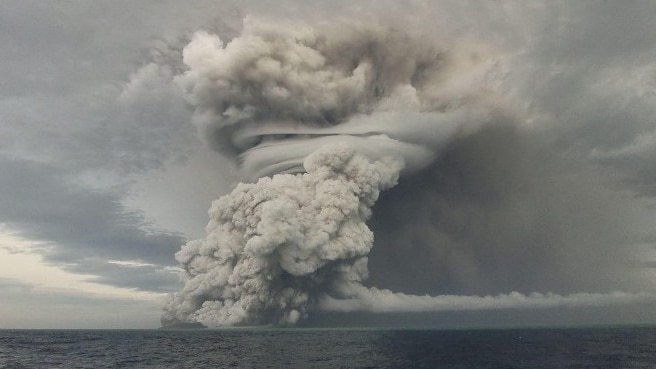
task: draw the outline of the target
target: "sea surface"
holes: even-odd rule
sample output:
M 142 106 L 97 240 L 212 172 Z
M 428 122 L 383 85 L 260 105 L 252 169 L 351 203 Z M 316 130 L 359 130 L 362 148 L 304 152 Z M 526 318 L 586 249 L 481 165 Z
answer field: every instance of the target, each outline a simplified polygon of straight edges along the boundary
M 292 368 L 557 368 L 656 368 L 656 327 L 607 328 L 444 330 L 329 329 L 251 329 L 174 331 L 158 330 L 0 330 L 0 368 Z

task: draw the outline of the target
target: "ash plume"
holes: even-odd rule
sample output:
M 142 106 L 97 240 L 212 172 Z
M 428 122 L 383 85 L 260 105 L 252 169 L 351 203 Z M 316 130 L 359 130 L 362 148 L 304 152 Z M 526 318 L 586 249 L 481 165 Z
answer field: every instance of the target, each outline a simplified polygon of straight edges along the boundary
M 184 271 L 184 288 L 170 297 L 162 316 L 162 324 L 201 323 L 209 327 L 262 324 L 293 324 L 320 311 L 432 311 L 620 304 L 624 301 L 653 301 L 653 294 L 614 292 L 628 286 L 620 281 L 608 285 L 611 290 L 589 293 L 578 289 L 598 289 L 594 282 L 605 279 L 574 277 L 568 288 L 558 292 L 558 276 L 567 276 L 580 263 L 595 263 L 608 272 L 619 254 L 609 245 L 616 240 L 600 230 L 591 241 L 558 222 L 579 221 L 587 232 L 603 228 L 603 223 L 564 217 L 566 206 L 545 198 L 557 190 L 545 190 L 544 177 L 563 188 L 568 186 L 556 173 L 572 164 L 561 159 L 541 160 L 541 141 L 535 140 L 521 109 L 501 96 L 508 69 L 504 55 L 469 42 L 438 40 L 380 24 L 344 21 L 320 25 L 285 24 L 246 17 L 241 33 L 224 39 L 210 32 L 197 31 L 182 52 L 186 71 L 175 78 L 193 109 L 193 121 L 209 146 L 234 160 L 246 182 L 212 204 L 206 238 L 189 242 L 175 255 Z M 602 190 L 597 194 L 573 198 L 572 204 L 588 206 L 606 195 Z M 564 267 L 558 256 L 571 247 L 574 251 Z M 587 258 L 596 240 L 603 252 L 591 259 Z M 519 280 L 512 270 L 520 270 L 522 279 L 530 268 L 534 276 Z M 526 256 L 525 269 L 511 267 Z
M 241 324 L 296 323 L 299 318 L 305 318 L 319 297 L 340 281 L 360 282 L 367 278 L 366 256 L 373 244 L 373 234 L 365 224 L 380 190 L 388 188 L 395 184 L 402 163 L 391 159 L 372 162 L 344 143 L 326 146 L 306 158 L 304 165 L 306 173 L 297 175 L 285 174 L 265 177 L 253 184 L 239 184 L 232 193 L 214 202 L 210 211 L 207 239 L 189 242 L 175 257 L 190 275 L 184 289 L 171 300 L 163 318 L 164 323 L 191 320 L 209 326 L 220 326 Z

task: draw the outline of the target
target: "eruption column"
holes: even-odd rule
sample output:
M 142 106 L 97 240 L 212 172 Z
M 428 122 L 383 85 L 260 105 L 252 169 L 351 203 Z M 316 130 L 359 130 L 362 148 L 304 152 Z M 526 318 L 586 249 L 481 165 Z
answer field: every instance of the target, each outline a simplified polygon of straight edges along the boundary
M 181 322 L 200 322 L 209 326 L 243 324 L 292 323 L 308 314 L 325 296 L 350 296 L 344 286 L 359 285 L 367 278 L 367 255 L 373 244 L 373 234 L 365 224 L 380 190 L 394 186 L 401 171 L 418 171 L 435 159 L 440 149 L 456 138 L 473 133 L 481 126 L 504 118 L 482 86 L 497 66 L 496 62 L 483 62 L 469 49 L 446 52 L 423 40 L 379 24 L 354 24 L 292 27 L 246 18 L 242 34 L 227 42 L 209 32 L 197 32 L 182 53 L 188 70 L 176 78 L 194 109 L 193 120 L 211 147 L 235 159 L 245 177 L 258 182 L 238 185 L 235 190 L 212 204 L 207 239 L 188 242 L 175 256 L 185 271 L 185 288 L 171 297 L 161 320 L 166 325 Z
M 373 234 L 365 224 L 380 190 L 394 186 L 402 166 L 399 160 L 388 158 L 372 162 L 346 144 L 325 146 L 307 157 L 304 163 L 306 174 L 283 174 L 263 178 L 253 184 L 241 184 L 231 193 L 214 202 L 211 208 L 207 239 L 191 241 L 175 256 L 186 271 L 186 286 L 170 300 L 162 319 L 165 325 L 183 322 L 199 322 L 208 326 L 219 326 L 243 324 L 294 323 L 313 309 L 319 298 L 344 283 L 359 283 L 367 278 L 366 257 L 373 244 Z

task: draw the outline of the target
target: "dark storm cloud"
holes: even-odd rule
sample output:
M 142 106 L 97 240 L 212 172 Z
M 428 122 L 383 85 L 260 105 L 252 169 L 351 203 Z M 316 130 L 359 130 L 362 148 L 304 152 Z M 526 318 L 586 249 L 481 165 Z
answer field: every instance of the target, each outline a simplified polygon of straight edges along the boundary
M 170 50 L 185 34 L 180 30 L 195 16 L 194 22 L 209 18 L 200 7 L 189 8 L 189 17 L 175 17 L 176 2 L 146 2 L 135 5 L 129 2 L 101 1 L 92 3 L 75 1 L 48 3 L 33 1 L 10 1 L 0 4 L 0 45 L 3 51 L 0 94 L 0 117 L 3 123 L 0 127 L 0 153 L 48 163 L 52 166 L 80 173 L 105 171 L 103 179 L 119 176 L 142 173 L 153 168 L 160 168 L 170 162 L 183 160 L 195 133 L 184 124 L 188 119 L 176 87 L 172 85 L 170 76 L 176 66 Z M 160 62 L 157 67 L 148 67 L 151 61 Z
M 134 194 L 130 184 L 145 174 L 173 163 L 184 163 L 195 134 L 184 124 L 187 120 L 184 104 L 170 78 L 176 60 L 165 62 L 185 20 L 172 13 L 173 2 L 142 3 L 135 6 L 126 2 L 101 1 L 95 3 L 72 1 L 49 3 L 34 1 L 9 1 L 0 3 L 0 46 L 3 51 L 0 72 L 0 172 L 0 220 L 27 239 L 41 241 L 48 246 L 36 251 L 43 253 L 45 261 L 73 272 L 95 275 L 102 283 L 154 291 L 169 289 L 175 282 L 175 276 L 163 269 L 173 263 L 172 255 L 184 241 L 183 235 L 155 228 L 139 211 L 124 207 L 125 200 Z M 117 264 L 107 264 L 108 260 L 138 260 L 149 265 L 128 267 Z M 161 62 L 158 66 L 148 66 L 151 61 Z
M 148 222 L 138 213 L 129 211 L 122 206 L 119 195 L 108 192 L 95 192 L 78 186 L 68 177 L 42 164 L 21 160 L 2 160 L 0 164 L 0 191 L 3 195 L 0 199 L 0 221 L 19 231 L 23 237 L 47 242 L 41 251 L 46 261 L 56 265 L 64 265 L 68 269 L 79 272 L 97 274 L 105 283 L 151 290 L 160 290 L 162 284 L 170 283 L 172 278 L 145 278 L 141 268 L 127 268 L 102 264 L 104 268 L 98 268 L 98 259 L 135 260 L 155 264 L 156 268 L 149 268 L 149 275 L 172 263 L 172 255 L 184 241 L 183 236 L 149 228 Z
M 653 195 L 656 179 L 653 162 L 656 155 L 656 140 L 654 123 L 656 119 L 656 70 L 653 51 L 656 46 L 656 30 L 653 26 L 653 4 L 644 0 L 626 4 L 611 2 L 581 2 L 573 3 L 564 1 L 545 7 L 535 14 L 533 31 L 537 31 L 525 46 L 515 76 L 518 88 L 530 98 L 530 103 L 541 116 L 536 124 L 547 139 L 551 139 L 555 149 L 571 152 L 579 160 L 587 158 L 593 163 L 603 165 L 616 174 L 624 176 L 625 183 L 642 193 Z

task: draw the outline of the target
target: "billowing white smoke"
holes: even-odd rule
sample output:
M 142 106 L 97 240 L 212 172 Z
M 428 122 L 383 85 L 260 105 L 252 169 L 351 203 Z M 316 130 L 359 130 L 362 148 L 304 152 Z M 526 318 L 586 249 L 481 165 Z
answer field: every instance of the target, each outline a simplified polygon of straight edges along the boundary
M 208 326 L 296 323 L 314 310 L 347 311 L 427 311 L 615 303 L 626 298 L 624 294 L 577 294 L 569 296 L 513 293 L 491 297 L 459 296 L 414 296 L 363 286 L 368 276 L 367 256 L 373 244 L 373 235 L 366 224 L 380 191 L 394 186 L 399 175 L 416 172 L 432 163 L 451 143 L 480 131 L 484 127 L 517 125 L 517 115 L 495 96 L 495 85 L 505 77 L 503 58 L 470 46 L 445 43 L 440 48 L 426 39 L 375 24 L 359 25 L 344 23 L 311 27 L 283 26 L 247 18 L 240 36 L 228 41 L 208 32 L 197 32 L 182 54 L 188 70 L 177 78 L 194 110 L 193 121 L 211 146 L 236 160 L 244 177 L 257 182 L 238 185 L 233 192 L 212 203 L 206 238 L 189 242 L 175 255 L 185 272 L 183 290 L 171 296 L 162 316 L 163 325 L 198 322 Z
M 322 295 L 344 283 L 359 283 L 367 278 L 366 257 L 373 244 L 373 234 L 365 224 L 380 190 L 395 185 L 401 166 L 400 161 L 391 159 L 371 162 L 346 144 L 324 147 L 306 158 L 304 166 L 307 173 L 295 175 L 285 174 L 262 178 L 256 184 L 241 184 L 231 193 L 214 202 L 210 211 L 211 221 L 207 228 L 207 239 L 190 242 L 175 256 L 189 275 L 183 290 L 172 299 L 166 309 L 163 318 L 164 323 L 192 321 L 211 326 L 243 324 L 292 323 L 305 316 Z

